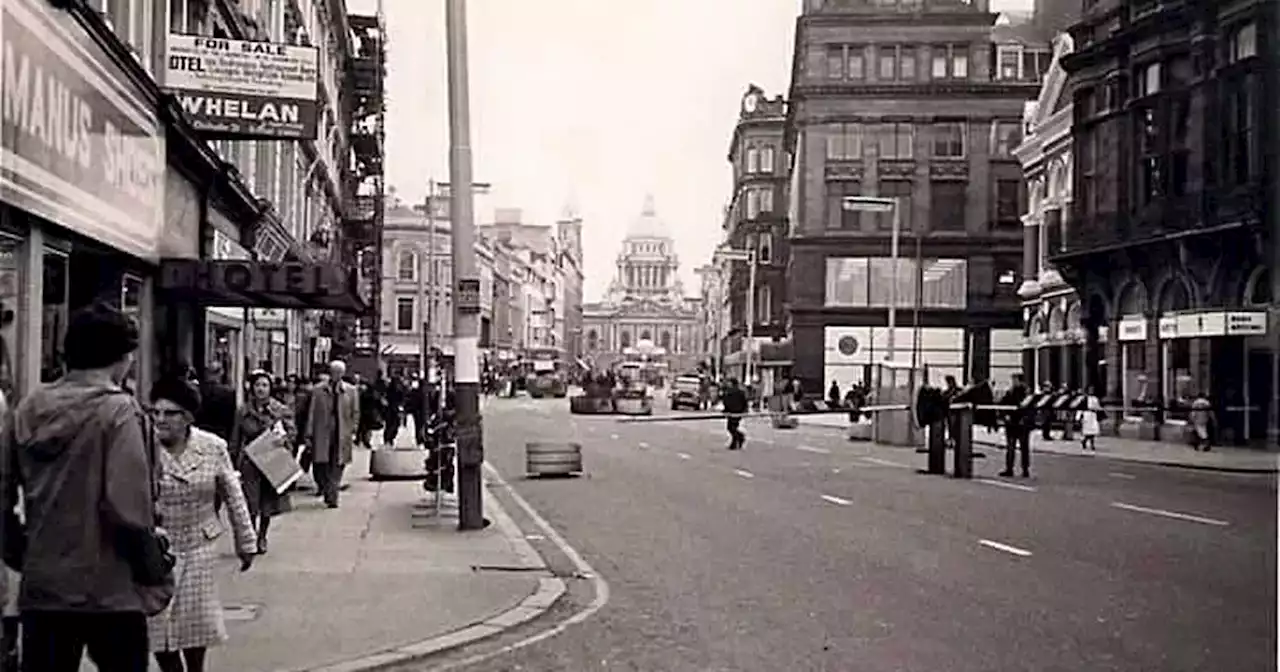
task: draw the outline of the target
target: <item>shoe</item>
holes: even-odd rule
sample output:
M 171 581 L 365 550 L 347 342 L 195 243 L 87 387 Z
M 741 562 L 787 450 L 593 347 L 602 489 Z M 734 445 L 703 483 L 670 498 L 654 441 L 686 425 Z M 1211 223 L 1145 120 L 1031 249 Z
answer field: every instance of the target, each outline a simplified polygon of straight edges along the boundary
M 326 502 L 326 507 L 329 509 L 338 509 L 340 505 L 336 502 Z
M 998 476 L 1000 477 L 1009 478 L 1013 476 L 1013 472 L 1011 471 L 1006 470 L 1006 471 L 999 472 Z
M 1029 472 L 1024 470 L 1021 475 L 1022 478 L 1030 478 L 1031 476 Z
M 268 545 L 266 537 L 260 537 L 258 541 L 258 554 L 263 555 L 267 554 L 268 550 Z

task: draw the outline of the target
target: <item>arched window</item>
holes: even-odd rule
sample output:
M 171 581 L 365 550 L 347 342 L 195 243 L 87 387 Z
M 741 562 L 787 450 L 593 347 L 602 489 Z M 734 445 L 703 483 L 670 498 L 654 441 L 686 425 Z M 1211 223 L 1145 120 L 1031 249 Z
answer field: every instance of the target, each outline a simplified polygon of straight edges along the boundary
M 599 344 L 599 334 L 595 329 L 591 329 L 588 333 L 587 342 L 587 349 L 590 351 L 597 351 Z
M 645 341 L 652 341 L 652 335 L 650 331 L 646 329 L 641 333 L 640 340 Z
M 631 346 L 631 333 L 628 331 L 622 331 L 620 335 L 620 344 L 622 348 L 627 348 Z
M 670 351 L 672 345 L 672 335 L 670 331 L 665 331 L 661 333 L 660 347 Z
M 417 256 L 413 250 L 402 250 L 399 255 L 397 266 L 397 276 L 399 280 L 406 281 L 412 281 L 416 279 L 417 269 Z

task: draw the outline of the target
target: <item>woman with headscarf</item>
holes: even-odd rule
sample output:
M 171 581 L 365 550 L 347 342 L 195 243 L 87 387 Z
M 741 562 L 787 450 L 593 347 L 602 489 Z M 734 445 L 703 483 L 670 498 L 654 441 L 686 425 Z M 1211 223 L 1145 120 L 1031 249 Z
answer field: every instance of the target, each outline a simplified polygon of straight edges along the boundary
M 242 571 L 250 569 L 257 549 L 257 541 L 238 474 L 234 468 L 225 441 L 216 435 L 192 426 L 200 405 L 200 395 L 193 383 L 172 377 L 158 382 L 151 390 L 152 414 L 155 420 L 155 437 L 163 450 L 159 451 L 160 483 L 157 509 L 170 539 L 177 562 L 174 572 L 176 579 L 174 598 L 166 609 L 148 620 L 150 647 L 162 672 L 204 672 L 207 648 L 225 642 L 227 635 L 215 574 L 218 541 L 225 530 L 214 505 L 219 498 L 226 504 Z
M 259 553 L 266 553 L 270 518 L 290 510 L 288 493 L 279 493 L 271 482 L 244 453 L 244 449 L 264 432 L 270 431 L 279 422 L 285 433 L 279 440 L 292 451 L 296 434 L 293 409 L 272 397 L 272 378 L 268 372 L 256 370 L 249 375 L 249 395 L 237 412 L 231 435 L 230 446 L 231 455 L 242 476 L 243 487 L 256 532 Z

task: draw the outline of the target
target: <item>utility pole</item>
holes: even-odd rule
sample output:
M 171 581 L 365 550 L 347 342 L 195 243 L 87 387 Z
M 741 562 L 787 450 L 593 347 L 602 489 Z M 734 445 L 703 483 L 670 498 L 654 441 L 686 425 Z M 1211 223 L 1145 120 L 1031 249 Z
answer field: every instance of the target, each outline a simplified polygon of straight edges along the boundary
M 483 513 L 481 468 L 485 459 L 479 399 L 479 313 L 480 307 L 478 266 L 474 245 L 475 237 L 473 207 L 472 168 L 467 50 L 466 0 L 446 0 L 446 17 L 450 136 L 451 232 L 454 290 L 453 294 L 455 359 L 454 389 L 458 454 L 458 485 L 459 531 L 482 529 L 488 525 Z

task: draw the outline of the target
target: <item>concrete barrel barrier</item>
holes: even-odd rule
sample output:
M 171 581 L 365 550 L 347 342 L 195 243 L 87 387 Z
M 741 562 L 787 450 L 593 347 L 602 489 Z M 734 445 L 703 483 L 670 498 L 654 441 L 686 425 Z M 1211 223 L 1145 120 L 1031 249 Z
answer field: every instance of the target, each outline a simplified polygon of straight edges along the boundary
M 388 448 L 376 449 L 371 452 L 369 465 L 371 479 L 375 481 L 410 480 L 420 480 L 426 478 L 425 459 L 426 451 L 415 446 L 411 448 L 392 449 Z
M 653 411 L 652 400 L 648 398 L 619 398 L 614 401 L 615 410 L 618 414 L 627 415 L 651 415 Z
M 583 470 L 582 450 L 581 444 L 562 442 L 526 442 L 526 475 L 531 476 L 567 476 L 581 474 Z

